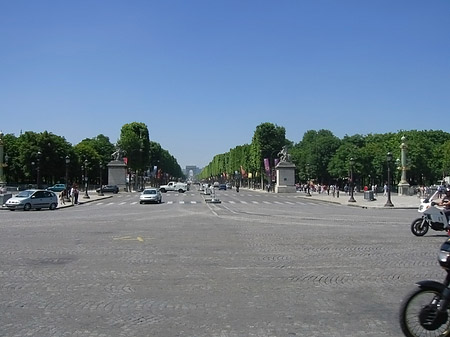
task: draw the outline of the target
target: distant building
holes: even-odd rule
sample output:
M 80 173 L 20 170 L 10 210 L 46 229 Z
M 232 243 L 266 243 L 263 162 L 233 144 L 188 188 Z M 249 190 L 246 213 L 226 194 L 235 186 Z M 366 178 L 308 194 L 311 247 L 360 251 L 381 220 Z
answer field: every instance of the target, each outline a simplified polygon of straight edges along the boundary
M 185 170 L 183 170 L 185 175 L 188 181 L 189 180 L 194 180 L 195 177 L 200 174 L 202 169 L 197 167 L 198 166 L 186 166 Z

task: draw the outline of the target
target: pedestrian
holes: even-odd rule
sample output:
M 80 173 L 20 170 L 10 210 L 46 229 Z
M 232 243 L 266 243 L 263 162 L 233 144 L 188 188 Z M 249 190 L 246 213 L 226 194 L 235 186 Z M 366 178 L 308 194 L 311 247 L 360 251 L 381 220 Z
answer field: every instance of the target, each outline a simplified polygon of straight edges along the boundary
M 387 196 L 388 192 L 388 187 L 386 183 L 383 188 L 383 196 Z
M 65 205 L 65 201 L 66 189 L 65 189 L 61 191 L 59 195 L 60 203 L 64 205 Z
M 71 201 L 72 205 L 74 205 L 74 195 L 75 185 L 72 185 L 72 186 L 69 193 L 69 197 Z

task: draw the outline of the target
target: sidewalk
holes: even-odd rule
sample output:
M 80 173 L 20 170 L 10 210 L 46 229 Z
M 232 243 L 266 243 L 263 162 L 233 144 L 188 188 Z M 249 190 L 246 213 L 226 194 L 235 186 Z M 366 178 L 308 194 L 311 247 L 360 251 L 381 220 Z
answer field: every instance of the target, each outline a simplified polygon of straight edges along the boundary
M 96 191 L 92 190 L 93 191 L 88 191 L 88 194 L 89 198 L 85 198 L 85 196 L 84 192 L 80 192 L 78 200 L 78 205 L 74 205 L 69 201 L 65 201 L 65 204 L 61 204 L 61 200 L 60 203 L 59 201 L 58 208 L 64 208 L 82 205 L 86 203 L 92 202 L 104 199 L 112 198 L 113 194 L 111 193 L 106 193 L 102 196 L 99 195 Z
M 386 207 L 387 197 L 380 194 L 372 201 L 364 199 L 364 193 L 354 193 L 353 197 L 357 202 L 348 202 L 350 196 L 344 193 L 340 193 L 339 198 L 331 196 L 332 194 L 328 195 L 327 193 L 321 193 L 313 192 L 310 197 L 304 192 L 297 192 L 296 196 L 300 198 L 311 199 L 327 202 L 340 204 L 349 206 L 365 208 L 373 208 L 396 209 L 418 209 L 421 199 L 416 196 L 403 196 L 395 194 L 391 194 L 391 201 L 394 207 Z

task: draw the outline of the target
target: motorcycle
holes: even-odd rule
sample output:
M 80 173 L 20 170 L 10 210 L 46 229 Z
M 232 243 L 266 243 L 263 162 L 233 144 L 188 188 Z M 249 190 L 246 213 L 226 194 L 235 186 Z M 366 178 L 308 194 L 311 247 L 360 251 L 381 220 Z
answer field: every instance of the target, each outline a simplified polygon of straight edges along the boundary
M 447 221 L 448 221 L 443 209 L 436 206 L 438 204 L 432 200 L 437 196 L 438 192 L 436 192 L 430 197 L 422 200 L 418 210 L 419 213 L 423 213 L 421 217 L 414 220 L 411 225 L 411 230 L 414 235 L 419 236 L 424 236 L 428 232 L 429 228 L 436 231 L 442 231 L 446 230 L 447 225 Z
M 401 328 L 405 336 L 410 337 L 434 337 L 441 337 L 450 336 L 450 322 L 449 318 L 450 308 L 450 238 L 441 245 L 438 257 L 439 264 L 447 273 L 443 283 L 429 280 L 421 281 L 415 283 L 419 286 L 406 295 L 401 305 L 399 316 L 399 320 Z

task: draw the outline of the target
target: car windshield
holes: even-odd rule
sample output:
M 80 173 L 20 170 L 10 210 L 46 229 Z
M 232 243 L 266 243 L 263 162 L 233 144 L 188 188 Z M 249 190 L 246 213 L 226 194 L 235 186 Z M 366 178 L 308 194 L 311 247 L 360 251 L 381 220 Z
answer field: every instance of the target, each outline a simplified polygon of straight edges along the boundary
M 146 190 L 145 189 L 144 194 L 156 194 L 156 190 Z
M 23 191 L 22 191 L 17 194 L 16 197 L 22 198 L 26 198 L 33 194 L 33 191 L 27 190 Z

